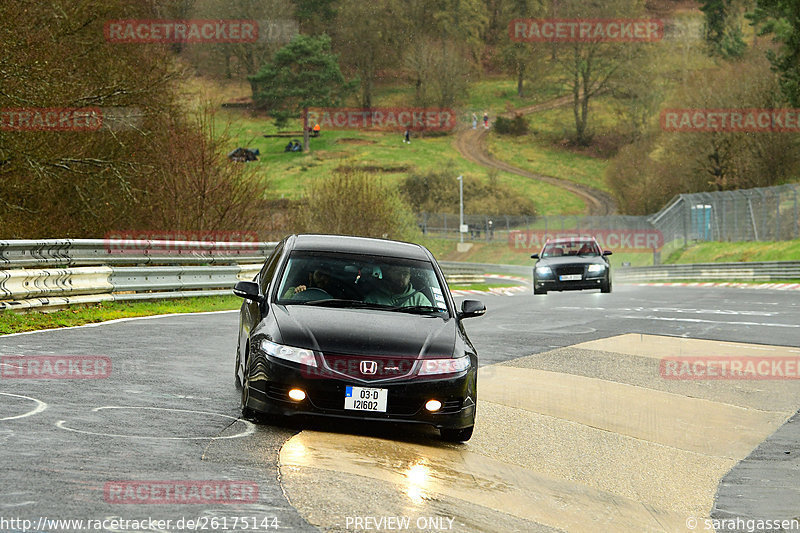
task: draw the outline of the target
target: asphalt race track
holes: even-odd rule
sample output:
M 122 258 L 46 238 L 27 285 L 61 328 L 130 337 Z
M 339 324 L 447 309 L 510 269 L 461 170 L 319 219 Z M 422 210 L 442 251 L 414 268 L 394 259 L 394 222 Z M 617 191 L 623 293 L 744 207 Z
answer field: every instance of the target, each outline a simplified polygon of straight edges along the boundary
M 800 292 L 774 290 L 616 285 L 613 294 L 591 292 L 479 296 L 487 305 L 487 315 L 464 322 L 481 358 L 479 416 L 473 439 L 462 445 L 441 443 L 435 430 L 322 422 L 254 424 L 239 418 L 239 394 L 232 385 L 237 316 L 234 312 L 124 320 L 92 326 L 0 337 L 0 355 L 4 356 L 0 390 L 0 531 L 474 531 L 756 531 L 757 522 L 800 519 L 800 381 L 796 379 L 800 350 Z M 768 359 L 775 379 L 677 379 L 665 369 L 665 358 Z M 19 379 L 12 356 L 91 356 L 109 365 L 101 379 Z M 70 518 L 84 523 L 57 523 Z

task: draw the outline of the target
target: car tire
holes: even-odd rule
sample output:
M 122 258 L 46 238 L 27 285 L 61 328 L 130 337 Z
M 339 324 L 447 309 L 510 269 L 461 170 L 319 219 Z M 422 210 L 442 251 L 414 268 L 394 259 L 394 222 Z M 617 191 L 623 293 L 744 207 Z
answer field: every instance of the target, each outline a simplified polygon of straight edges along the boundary
M 450 442 L 467 442 L 471 437 L 473 432 L 474 426 L 468 426 L 468 427 L 459 429 L 445 428 L 440 428 L 440 433 L 442 440 Z
M 237 347 L 235 359 L 235 367 L 234 374 L 235 386 L 236 390 L 242 390 L 242 383 L 238 375 L 238 372 L 240 364 L 240 350 L 238 345 Z
M 601 293 L 611 293 L 612 291 L 612 284 L 610 280 L 600 285 L 602 286 L 601 287 Z
M 245 367 L 244 377 L 241 388 L 241 408 L 242 418 L 250 420 L 255 419 L 256 415 L 255 411 L 247 405 L 250 393 L 249 392 L 250 386 L 249 381 L 249 373 L 247 370 L 247 360 L 245 360 Z

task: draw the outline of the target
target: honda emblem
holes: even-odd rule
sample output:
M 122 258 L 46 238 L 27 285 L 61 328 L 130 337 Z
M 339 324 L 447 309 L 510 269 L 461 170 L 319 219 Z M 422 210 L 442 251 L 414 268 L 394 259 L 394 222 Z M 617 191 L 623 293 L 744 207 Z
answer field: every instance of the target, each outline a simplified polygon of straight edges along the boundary
M 376 361 L 360 361 L 360 370 L 362 374 L 367 375 L 372 375 L 376 374 L 378 365 Z

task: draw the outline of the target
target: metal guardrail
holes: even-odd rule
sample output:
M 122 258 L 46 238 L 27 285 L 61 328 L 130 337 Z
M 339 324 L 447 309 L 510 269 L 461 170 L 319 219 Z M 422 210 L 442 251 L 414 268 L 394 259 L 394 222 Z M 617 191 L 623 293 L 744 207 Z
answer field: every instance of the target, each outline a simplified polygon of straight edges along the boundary
M 268 242 L 220 242 L 106 239 L 54 239 L 50 240 L 30 240 L 0 241 L 0 310 L 62 307 L 75 303 L 95 303 L 105 301 L 141 300 L 230 294 L 232 285 L 238 280 L 252 279 L 276 244 Z
M 241 265 L 210 266 L 149 266 L 127 267 L 104 266 L 74 267 L 58 269 L 26 269 L 0 270 L 0 309 L 24 309 L 57 307 L 78 303 L 95 303 L 103 301 L 120 301 L 231 294 L 231 289 L 237 280 L 248 280 L 253 278 L 262 264 Z
M 0 270 L 12 268 L 86 266 L 169 264 L 175 265 L 256 263 L 263 260 L 274 248 L 277 243 L 269 242 L 211 242 L 164 240 L 88 239 L 49 239 L 45 240 L 24 240 L 0 241 Z
M 711 263 L 664 265 L 644 267 L 616 267 L 611 270 L 615 282 L 663 281 L 680 280 L 693 280 L 698 281 L 713 280 L 775 281 L 800 279 L 800 261 L 775 261 L 771 262 Z M 533 262 L 530 267 L 514 265 L 502 265 L 474 263 L 440 262 L 443 268 L 452 272 L 464 273 L 487 272 L 498 273 L 529 278 L 532 276 Z
M 689 280 L 696 281 L 722 280 L 769 281 L 800 279 L 800 261 L 775 261 L 773 262 L 715 263 L 661 265 L 649 267 L 637 267 L 617 268 L 613 270 L 615 281 L 624 282 Z
M 533 260 L 530 266 L 477 263 L 467 263 L 443 261 L 438 262 L 446 274 L 476 274 L 495 273 L 527 277 L 532 276 L 533 268 Z
M 0 310 L 63 307 L 71 304 L 110 301 L 145 300 L 231 294 L 231 288 L 237 280 L 248 280 L 253 278 L 276 243 L 207 243 L 184 241 L 147 241 L 154 246 L 149 249 L 140 242 L 134 245 L 96 240 L 0 241 Z M 614 268 L 615 282 L 690 280 L 740 280 L 763 281 L 800 279 L 800 262 L 753 262 L 749 263 L 718 263 Z M 462 283 L 476 281 L 491 273 L 530 278 L 533 267 L 477 263 L 439 262 L 448 279 Z M 118 247 L 118 253 L 112 253 L 114 246 Z

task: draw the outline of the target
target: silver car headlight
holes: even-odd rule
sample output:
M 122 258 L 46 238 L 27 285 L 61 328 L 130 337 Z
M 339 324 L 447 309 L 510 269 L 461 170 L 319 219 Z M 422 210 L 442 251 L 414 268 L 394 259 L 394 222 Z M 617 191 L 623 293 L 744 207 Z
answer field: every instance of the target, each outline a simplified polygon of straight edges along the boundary
M 552 269 L 548 266 L 538 266 L 537 265 L 536 270 L 537 275 L 544 277 L 547 276 L 551 276 L 552 274 Z
M 313 351 L 279 344 L 264 339 L 261 343 L 261 347 L 264 352 L 273 357 L 313 367 L 318 366 Z
M 470 365 L 470 359 L 467 355 L 463 357 L 443 359 L 433 359 L 423 360 L 419 372 L 420 376 L 426 375 L 449 374 L 462 372 L 468 369 Z
M 599 273 L 604 271 L 606 267 L 604 266 L 606 265 L 598 264 L 590 264 L 588 268 L 588 272 L 591 273 Z

